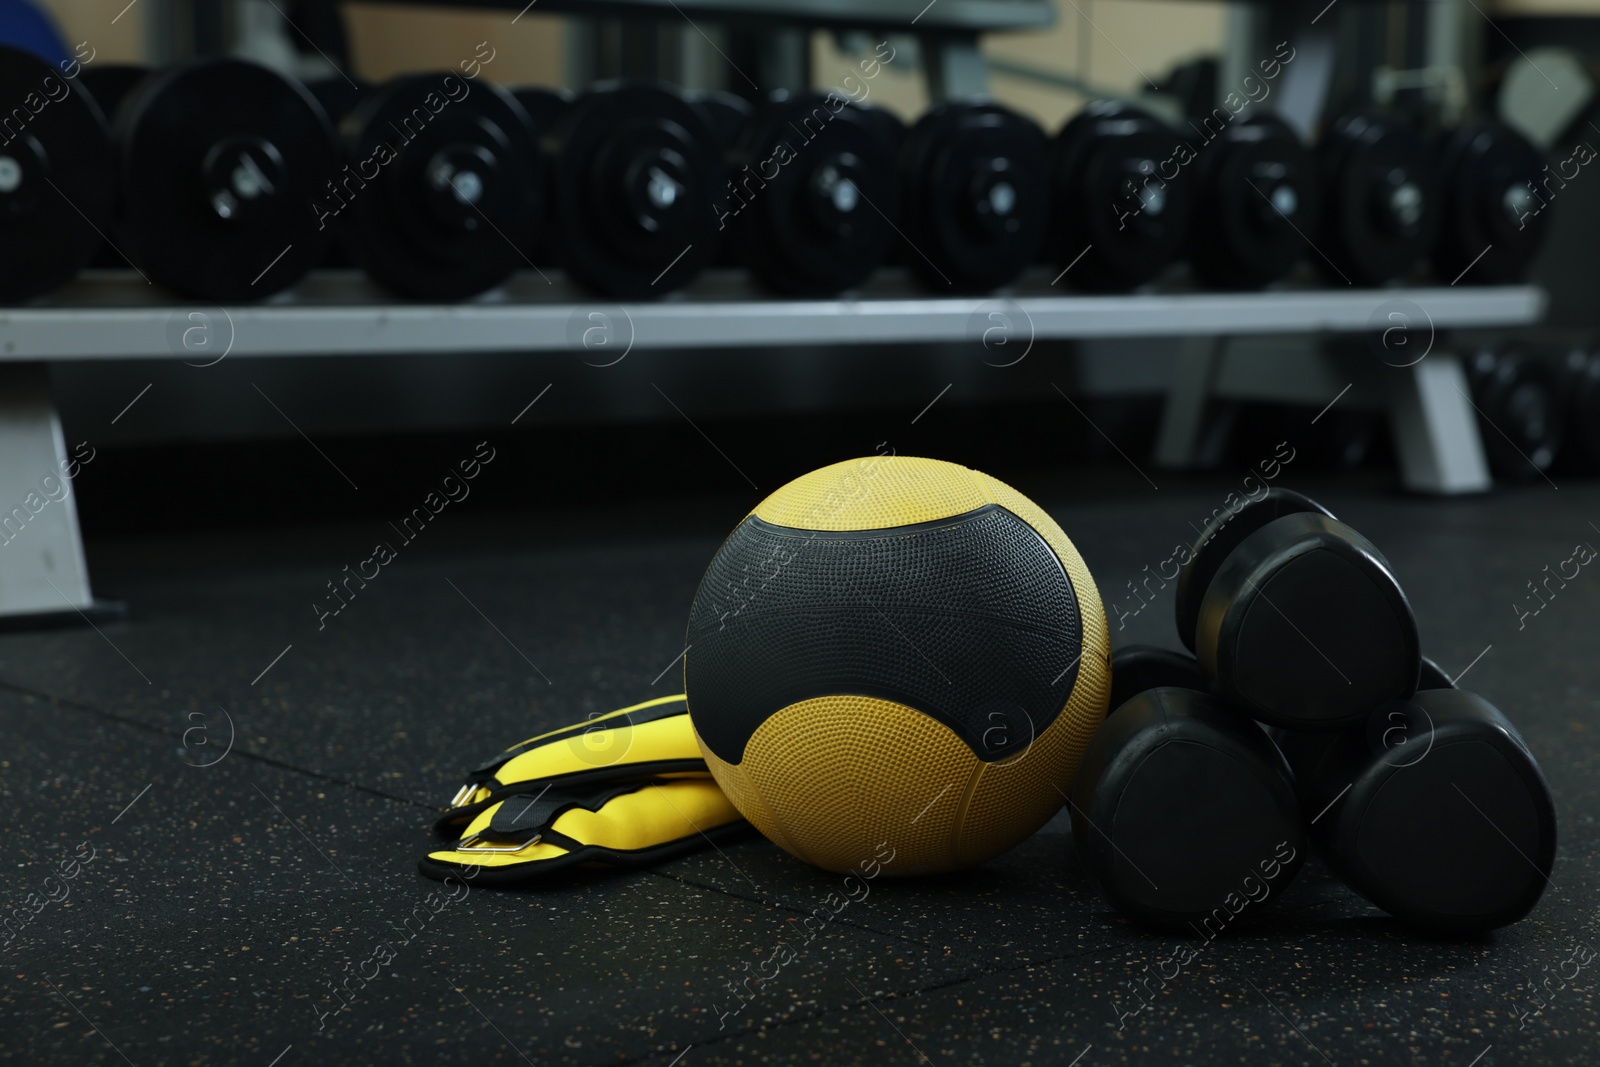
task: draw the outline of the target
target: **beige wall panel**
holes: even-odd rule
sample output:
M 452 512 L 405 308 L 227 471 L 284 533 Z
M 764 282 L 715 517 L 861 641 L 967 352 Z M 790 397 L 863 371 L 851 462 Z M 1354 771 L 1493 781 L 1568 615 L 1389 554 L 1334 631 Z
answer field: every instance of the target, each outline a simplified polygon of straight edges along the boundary
M 128 0 L 47 0 L 42 5 L 55 20 L 71 48 L 86 40 L 94 49 L 95 63 L 142 62 L 144 55 L 144 20 L 138 4 L 129 7 Z
M 345 6 L 353 66 L 361 76 L 377 82 L 404 72 L 458 68 L 460 61 L 472 58 L 479 43 L 486 41 L 495 51 L 494 60 L 483 67 L 483 77 L 506 86 L 562 84 L 564 72 L 563 19 L 529 13 L 517 19 L 514 11 L 457 12 L 395 4 L 353 3 Z

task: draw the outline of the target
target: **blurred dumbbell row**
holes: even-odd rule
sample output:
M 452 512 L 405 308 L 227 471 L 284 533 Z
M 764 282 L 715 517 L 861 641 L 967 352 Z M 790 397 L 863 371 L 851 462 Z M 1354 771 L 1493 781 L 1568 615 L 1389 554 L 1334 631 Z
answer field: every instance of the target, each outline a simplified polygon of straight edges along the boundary
M 708 265 L 737 266 L 775 292 L 824 296 L 855 289 L 883 264 L 903 264 L 931 292 L 986 292 L 1008 285 L 1033 263 L 1050 263 L 1063 285 L 1096 291 L 1132 290 L 1185 258 L 1208 285 L 1242 290 L 1272 284 L 1308 260 L 1334 285 L 1377 285 L 1430 268 L 1439 280 L 1502 284 L 1523 277 L 1546 225 L 1537 183 L 1548 176 L 1538 152 L 1517 133 L 1477 119 L 1430 144 L 1399 120 L 1355 115 L 1333 122 L 1313 151 L 1273 115 L 1237 117 L 1220 107 L 1179 132 L 1126 103 L 1093 102 L 1050 138 L 1033 120 L 994 103 L 939 103 L 912 125 L 835 92 L 775 95 L 756 103 L 722 92 L 688 95 L 659 83 L 620 84 L 575 95 L 543 88 L 508 92 L 477 77 L 478 64 L 366 86 L 342 79 L 305 86 L 242 60 L 206 60 L 157 71 L 89 64 L 68 75 L 23 52 L 0 48 L 0 221 L 17 253 L 0 270 L 0 299 L 19 300 L 52 291 L 89 263 L 135 266 L 148 280 L 185 296 L 228 302 L 259 299 L 292 286 L 317 266 L 354 264 L 401 297 L 455 300 L 492 290 L 517 270 L 558 268 L 595 293 L 642 300 L 683 287 Z
M 1464 367 L 1487 462 L 1496 481 L 1510 483 L 1537 481 L 1543 476 L 1600 477 L 1600 351 L 1532 345 L 1480 348 L 1464 356 Z M 1386 460 L 1391 445 L 1382 412 L 1343 405 L 1322 412 L 1309 436 L 1304 428 L 1321 407 L 1248 403 L 1226 411 L 1229 455 L 1246 466 L 1286 437 L 1295 437 L 1300 469 L 1346 470 Z

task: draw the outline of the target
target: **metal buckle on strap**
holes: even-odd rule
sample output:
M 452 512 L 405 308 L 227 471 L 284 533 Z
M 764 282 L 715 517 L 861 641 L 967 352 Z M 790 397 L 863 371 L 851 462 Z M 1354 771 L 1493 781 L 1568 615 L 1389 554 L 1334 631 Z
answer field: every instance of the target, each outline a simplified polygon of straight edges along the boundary
M 476 783 L 467 783 L 460 788 L 453 798 L 448 807 L 452 809 L 462 807 L 477 790 L 480 786 Z
M 540 842 L 542 835 L 537 834 L 528 841 L 520 845 L 512 846 L 492 846 L 488 845 L 474 846 L 473 843 L 481 839 L 483 834 L 475 834 L 457 843 L 454 850 L 463 852 L 512 854 L 521 852 Z

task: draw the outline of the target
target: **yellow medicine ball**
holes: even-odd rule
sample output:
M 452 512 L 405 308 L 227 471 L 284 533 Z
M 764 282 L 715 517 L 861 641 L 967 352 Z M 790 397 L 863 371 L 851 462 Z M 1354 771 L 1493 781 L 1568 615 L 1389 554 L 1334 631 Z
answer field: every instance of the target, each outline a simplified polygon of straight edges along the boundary
M 1063 805 L 1081 756 L 1106 712 L 1110 681 L 1108 628 L 1096 585 L 1072 543 L 1047 513 L 1014 489 L 982 473 L 944 461 L 888 455 L 836 463 L 793 480 L 761 502 L 724 542 L 702 580 L 691 609 L 684 669 L 690 717 L 711 772 L 737 809 L 772 841 L 818 867 L 843 872 L 894 857 L 883 868 L 895 875 L 960 869 L 993 858 L 1029 837 Z

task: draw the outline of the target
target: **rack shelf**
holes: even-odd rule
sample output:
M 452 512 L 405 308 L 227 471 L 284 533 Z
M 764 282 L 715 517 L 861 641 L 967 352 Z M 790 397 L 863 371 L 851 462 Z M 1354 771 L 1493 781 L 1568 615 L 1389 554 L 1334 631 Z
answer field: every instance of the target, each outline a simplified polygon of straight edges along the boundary
M 1223 293 L 1166 289 L 1123 295 L 1077 295 L 1051 286 L 1049 271 L 1029 276 L 1011 293 L 946 298 L 917 291 L 901 273 L 885 272 L 869 287 L 845 299 L 779 299 L 753 288 L 734 272 L 712 272 L 686 291 L 652 303 L 620 303 L 601 300 L 530 270 L 483 298 L 458 304 L 400 303 L 352 272 L 330 270 L 267 302 L 224 309 L 177 301 L 127 272 L 91 272 L 49 299 L 0 312 L 0 361 L 21 362 L 198 357 L 226 349 L 232 358 L 328 355 L 571 351 L 589 340 L 642 349 L 979 341 L 991 327 L 1006 328 L 1008 340 L 1367 331 L 1380 321 L 1380 309 L 1397 300 L 1414 305 L 1435 328 L 1520 326 L 1538 321 L 1547 300 L 1535 286 L 1356 289 L 1285 288 L 1261 293 Z M 205 345 L 185 347 L 182 338 L 190 328 L 216 332 L 190 336 Z

